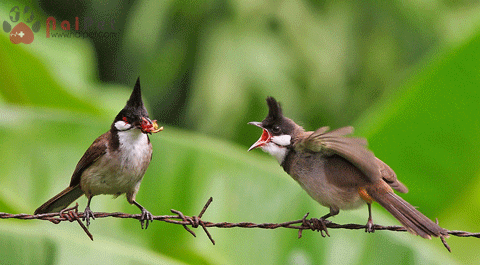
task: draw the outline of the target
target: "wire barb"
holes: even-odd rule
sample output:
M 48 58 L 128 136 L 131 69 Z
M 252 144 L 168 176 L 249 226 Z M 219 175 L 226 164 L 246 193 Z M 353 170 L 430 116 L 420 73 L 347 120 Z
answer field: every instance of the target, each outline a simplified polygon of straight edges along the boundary
M 175 213 L 179 216 L 176 218 L 182 219 L 182 221 L 187 222 L 193 227 L 192 222 L 188 220 L 192 220 L 190 219 L 192 218 L 186 219 L 182 212 L 172 209 L 171 210 L 172 213 Z M 185 230 L 186 230 L 190 233 L 195 237 L 196 237 L 196 234 L 189 228 L 188 228 L 187 224 L 182 224 Z
M 447 242 L 446 243 L 445 236 L 441 235 L 440 234 L 440 238 L 443 244 L 447 250 L 451 253 L 451 249 Z M 439 225 L 439 222 L 437 217 L 436 220 L 436 224 Z
M 198 217 L 195 218 L 195 219 L 202 227 L 204 231 L 205 232 L 212 243 L 214 246 L 215 244 L 215 240 L 214 240 L 209 232 L 206 227 L 204 223 L 200 218 L 202 217 L 206 210 L 209 206 L 213 200 L 213 196 L 212 198 L 211 196 L 201 211 Z
M 204 221 L 201 220 L 201 218 L 205 212 L 206 210 L 213 200 L 213 199 L 214 198 L 210 197 L 198 216 L 187 217 L 185 216 L 179 211 L 172 209 L 170 211 L 178 215 L 178 218 L 182 219 L 185 223 L 186 222 L 194 228 L 198 228 L 198 226 L 201 226 L 214 246 L 215 242 L 211 235 L 207 229 Z M 183 227 L 190 233 L 195 237 L 196 237 L 196 235 L 192 230 L 188 228 L 186 224 L 183 224 Z
M 59 216 L 66 219 L 71 222 L 75 221 L 79 222 L 78 223 L 90 239 L 93 241 L 93 236 L 89 231 L 88 229 L 83 223 L 78 215 L 78 203 L 75 203 L 77 204 L 73 207 L 64 209 L 59 212 Z M 66 214 L 64 213 L 67 212 Z
M 231 223 L 227 222 L 215 223 L 202 220 L 203 215 L 214 199 L 210 197 L 198 216 L 186 216 L 181 212 L 173 209 L 170 211 L 176 215 L 153 216 L 154 220 L 162 221 L 168 223 L 181 225 L 191 234 L 196 238 L 196 234 L 188 227 L 197 228 L 201 226 L 212 243 L 216 244 L 207 228 L 211 227 L 222 228 L 255 228 L 268 229 L 285 228 L 298 230 L 298 238 L 301 238 L 303 230 L 307 230 L 320 231 L 324 237 L 329 235 L 327 232 L 323 233 L 327 228 L 334 229 L 364 230 L 368 226 L 357 224 L 339 224 L 326 220 L 322 223 L 319 219 L 314 218 L 307 220 L 308 213 L 304 215 L 302 219 L 280 223 L 264 223 L 258 224 L 249 222 Z M 66 221 L 72 222 L 76 220 L 92 241 L 93 237 L 81 220 L 84 214 L 83 212 L 78 213 L 78 203 L 73 207 L 62 210 L 58 213 L 49 213 L 33 215 L 25 214 L 13 214 L 0 212 L 0 219 L 12 219 L 31 220 L 33 219 L 46 220 L 56 224 Z M 140 219 L 142 214 L 130 214 L 118 212 L 111 213 L 95 212 L 94 214 L 96 218 L 107 218 L 105 217 Z M 452 230 L 446 230 L 448 235 L 460 237 L 471 237 L 480 238 L 480 233 L 473 233 L 464 231 Z M 375 224 L 374 227 L 375 231 L 385 230 L 397 232 L 407 232 L 406 228 L 399 226 L 383 226 Z M 446 236 L 439 237 L 447 250 L 451 252 L 450 248 L 445 240 Z

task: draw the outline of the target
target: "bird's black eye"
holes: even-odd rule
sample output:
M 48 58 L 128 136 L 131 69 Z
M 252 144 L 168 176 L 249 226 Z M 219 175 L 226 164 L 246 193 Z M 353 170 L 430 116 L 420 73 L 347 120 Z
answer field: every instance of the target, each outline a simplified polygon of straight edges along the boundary
M 279 126 L 278 125 L 274 125 L 272 128 L 272 133 L 277 134 L 281 132 L 279 131 L 281 131 Z

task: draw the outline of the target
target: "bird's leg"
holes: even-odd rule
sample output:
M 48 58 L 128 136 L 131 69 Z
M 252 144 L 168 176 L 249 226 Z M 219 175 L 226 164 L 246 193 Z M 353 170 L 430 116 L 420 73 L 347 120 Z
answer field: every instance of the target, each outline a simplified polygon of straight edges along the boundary
M 327 214 L 321 217 L 319 220 L 320 221 L 322 226 L 323 226 L 323 230 L 324 230 L 326 235 L 329 236 L 328 230 L 327 229 L 326 224 L 325 222 L 327 218 L 334 216 L 338 214 L 339 214 L 339 209 L 335 209 L 331 207 L 330 208 L 330 212 Z M 325 237 L 325 234 L 324 236 L 322 231 L 322 236 Z
M 153 220 L 153 215 L 141 205 L 137 202 L 135 200 L 131 201 L 142 211 L 142 214 L 140 220 L 142 229 L 144 229 L 144 223 L 146 220 L 145 229 L 147 229 L 150 221 L 151 223 Z
M 326 220 L 328 218 L 339 214 L 339 209 L 335 209 L 331 207 L 330 208 L 330 212 L 327 214 L 321 217 L 321 219 Z
M 93 197 L 94 196 L 89 196 L 88 198 L 87 207 L 85 208 L 83 217 L 83 221 L 87 221 L 86 222 L 87 227 L 89 227 L 90 223 L 90 218 L 95 219 L 94 213 L 90 210 L 90 206 L 91 200 Z
M 372 218 L 371 207 L 371 203 L 367 203 L 369 215 L 368 220 L 366 226 L 365 232 L 372 233 L 375 231 L 373 222 Z

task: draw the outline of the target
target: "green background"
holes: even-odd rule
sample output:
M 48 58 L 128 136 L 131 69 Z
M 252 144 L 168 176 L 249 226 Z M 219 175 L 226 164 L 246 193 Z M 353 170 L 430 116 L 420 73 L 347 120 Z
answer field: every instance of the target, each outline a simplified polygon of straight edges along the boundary
M 267 112 L 265 97 L 271 95 L 284 104 L 284 114 L 310 130 L 326 125 L 334 128 L 354 124 L 358 136 L 366 137 L 376 155 L 391 166 L 411 191 L 403 197 L 432 219 L 438 218 L 442 226 L 450 230 L 479 231 L 480 193 L 480 5 L 473 1 L 390 1 L 280 1 L 260 2 L 211 0 L 207 1 L 170 1 L 100 2 L 78 1 L 65 5 L 52 1 L 40 3 L 5 1 L 0 4 L 0 23 L 18 24 L 9 18 L 10 8 L 31 6 L 41 27 L 32 44 L 12 44 L 6 31 L 0 33 L 0 212 L 31 213 L 42 203 L 66 187 L 78 160 L 96 137 L 108 130 L 113 118 L 124 105 L 138 75 L 150 114 L 166 130 L 150 137 L 155 151 L 136 200 L 155 215 L 170 214 L 170 209 L 180 210 L 187 215 L 197 215 L 210 195 L 215 199 L 202 219 L 214 222 L 283 222 L 299 219 L 307 212 L 318 218 L 329 210 L 315 203 L 278 165 L 275 159 L 257 150 L 247 153 L 248 146 L 258 139 L 262 131 L 246 122 L 263 120 Z M 105 218 L 94 220 L 90 228 L 95 240 L 91 242 L 77 224 L 65 222 L 58 225 L 38 220 L 0 220 L 0 264 L 7 264 L 129 264 L 463 264 L 480 263 L 478 238 L 448 238 L 453 253 L 447 253 L 439 239 L 427 240 L 409 234 L 384 231 L 368 234 L 362 231 L 330 230 L 330 239 L 307 230 L 299 240 L 295 230 L 227 229 L 209 228 L 216 246 L 198 228 L 196 239 L 177 225 L 155 222 L 146 230 L 141 230 L 137 220 Z M 58 34 L 61 21 L 92 18 L 97 24 L 87 32 L 113 32 L 115 37 L 45 38 L 45 19 L 50 16 L 56 17 Z M 92 202 L 93 211 L 139 213 L 123 197 L 97 196 Z M 342 212 L 332 220 L 338 223 L 366 223 L 367 208 L 357 210 Z M 376 204 L 373 210 L 374 223 L 397 226 L 397 221 Z M 86 198 L 78 200 L 82 210 L 86 204 Z M 115 20 L 113 29 L 102 25 L 107 25 Z

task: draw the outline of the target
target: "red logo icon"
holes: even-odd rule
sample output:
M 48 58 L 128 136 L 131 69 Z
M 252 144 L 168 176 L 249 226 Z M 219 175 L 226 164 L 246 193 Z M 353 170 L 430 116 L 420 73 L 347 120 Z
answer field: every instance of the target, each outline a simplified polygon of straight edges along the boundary
M 24 23 L 22 22 L 20 23 L 14 27 L 10 33 L 10 41 L 15 44 L 23 43 L 27 44 L 29 44 L 34 41 L 34 36 L 33 31 Z
M 10 34 L 10 40 L 13 44 L 17 44 L 21 43 L 28 44 L 32 43 L 34 39 L 34 32 L 38 32 L 40 29 L 40 21 L 36 21 L 31 28 L 23 22 L 18 23 L 12 30 L 10 23 L 4 20 L 3 25 L 4 31 Z M 10 21 L 14 23 L 19 21 L 21 12 L 19 6 L 14 6 L 10 12 Z M 32 23 L 34 19 L 33 11 L 30 7 L 26 6 L 24 9 L 23 16 L 24 20 L 28 23 Z

